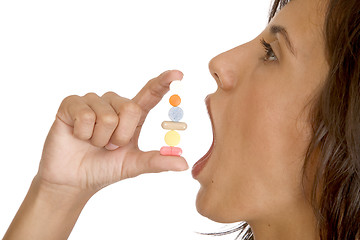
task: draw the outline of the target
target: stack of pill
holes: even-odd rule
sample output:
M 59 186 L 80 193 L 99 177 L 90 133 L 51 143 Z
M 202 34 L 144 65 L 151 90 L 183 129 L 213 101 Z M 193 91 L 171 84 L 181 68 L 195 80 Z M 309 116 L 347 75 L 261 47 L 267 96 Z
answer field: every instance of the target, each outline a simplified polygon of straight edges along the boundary
M 182 153 L 182 149 L 178 147 L 174 147 L 180 143 L 180 134 L 176 131 L 186 130 L 187 126 L 186 122 L 179 122 L 183 117 L 183 110 L 179 106 L 181 102 L 181 97 L 177 94 L 179 93 L 181 84 L 180 81 L 174 81 L 171 85 L 171 90 L 174 94 L 169 98 L 169 102 L 173 107 L 169 111 L 168 115 L 171 121 L 166 121 L 162 122 L 162 128 L 168 131 L 165 136 L 165 141 L 168 146 L 165 146 L 160 149 L 160 154 L 167 156 L 180 156 Z

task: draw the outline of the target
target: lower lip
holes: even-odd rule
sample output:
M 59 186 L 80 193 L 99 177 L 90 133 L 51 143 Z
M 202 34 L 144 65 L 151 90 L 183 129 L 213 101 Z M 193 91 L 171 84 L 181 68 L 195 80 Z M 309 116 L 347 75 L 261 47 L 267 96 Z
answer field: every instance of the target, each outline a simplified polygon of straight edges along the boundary
M 195 163 L 192 169 L 192 175 L 195 180 L 196 178 L 200 173 L 205 166 L 208 161 L 208 160 L 211 155 L 213 149 L 214 143 L 215 142 L 213 142 L 209 150 L 200 160 Z
M 207 153 L 198 161 L 195 163 L 192 169 L 192 175 L 195 180 L 205 166 L 209 159 L 213 150 L 215 138 L 215 136 L 213 136 L 213 141 L 211 146 Z M 209 115 L 211 122 L 212 122 L 212 117 L 210 107 L 210 95 L 208 95 L 205 100 L 205 101 Z M 214 127 L 212 123 L 213 132 L 214 135 Z

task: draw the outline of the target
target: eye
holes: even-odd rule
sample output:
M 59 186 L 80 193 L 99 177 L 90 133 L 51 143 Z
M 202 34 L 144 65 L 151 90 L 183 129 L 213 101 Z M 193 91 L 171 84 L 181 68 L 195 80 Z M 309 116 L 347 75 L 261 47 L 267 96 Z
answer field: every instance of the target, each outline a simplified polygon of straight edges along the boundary
M 263 37 L 261 40 L 260 38 L 260 41 L 263 46 L 265 50 L 265 54 L 266 53 L 264 58 L 263 59 L 264 62 L 270 62 L 277 61 L 278 59 L 273 50 L 270 44 L 265 41 Z

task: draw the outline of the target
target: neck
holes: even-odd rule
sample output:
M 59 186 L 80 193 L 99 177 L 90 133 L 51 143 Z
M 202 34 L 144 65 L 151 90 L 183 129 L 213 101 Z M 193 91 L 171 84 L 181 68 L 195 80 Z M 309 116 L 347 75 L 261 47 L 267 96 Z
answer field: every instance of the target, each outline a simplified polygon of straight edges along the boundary
M 311 207 L 308 203 L 297 204 L 295 208 L 287 208 L 282 211 L 278 211 L 270 216 L 264 218 L 251 221 L 247 221 L 251 228 L 253 232 L 255 240 L 319 240 L 319 234 L 316 227 L 317 223 L 315 216 Z

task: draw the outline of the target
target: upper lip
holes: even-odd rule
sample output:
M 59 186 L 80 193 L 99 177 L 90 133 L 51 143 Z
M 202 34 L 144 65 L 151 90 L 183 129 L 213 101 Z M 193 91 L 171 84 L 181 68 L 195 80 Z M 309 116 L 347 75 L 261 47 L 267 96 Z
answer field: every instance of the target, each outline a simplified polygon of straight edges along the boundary
M 198 161 L 194 164 L 193 169 L 194 171 L 199 164 L 203 164 L 205 160 L 207 160 L 211 153 L 214 146 L 215 141 L 214 132 L 214 128 L 212 116 L 211 112 L 210 101 L 210 95 L 209 95 L 205 98 L 205 102 L 209 116 L 211 123 L 213 135 L 213 141 L 211 146 L 207 153 Z M 194 177 L 194 173 L 193 171 L 193 175 Z M 197 173 L 198 175 L 198 172 Z
M 205 99 L 205 101 L 208 112 L 211 123 L 213 135 L 213 140 L 215 144 L 215 134 L 214 123 L 212 114 L 211 109 L 211 101 L 210 99 L 211 95 L 207 95 Z

